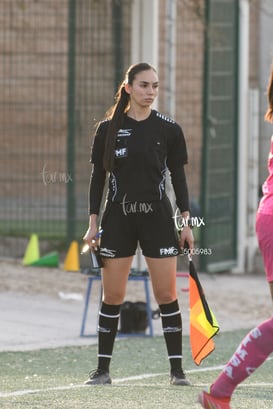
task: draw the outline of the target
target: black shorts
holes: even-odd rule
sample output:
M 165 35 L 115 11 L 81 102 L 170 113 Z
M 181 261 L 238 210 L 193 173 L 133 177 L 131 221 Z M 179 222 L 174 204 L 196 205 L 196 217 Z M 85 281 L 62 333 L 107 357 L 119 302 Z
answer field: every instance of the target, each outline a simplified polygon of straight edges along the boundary
M 103 216 L 101 226 L 103 233 L 101 237 L 100 250 L 101 256 L 108 258 L 116 258 L 127 257 L 135 255 L 138 244 L 138 242 L 144 256 L 155 258 L 160 258 L 176 256 L 180 253 L 180 249 L 177 231 L 176 232 L 173 215 L 173 209 L 167 197 L 160 201 L 148 202 L 108 203 Z

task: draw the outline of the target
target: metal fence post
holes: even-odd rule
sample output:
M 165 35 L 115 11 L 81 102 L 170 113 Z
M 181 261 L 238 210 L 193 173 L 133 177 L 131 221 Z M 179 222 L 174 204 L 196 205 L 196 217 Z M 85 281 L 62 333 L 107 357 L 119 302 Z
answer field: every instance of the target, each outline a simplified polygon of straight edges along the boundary
M 76 220 L 75 213 L 75 159 L 75 59 L 76 37 L 76 0 L 69 0 L 68 43 L 68 68 L 67 91 L 67 171 L 71 178 L 69 183 L 67 183 L 67 197 L 66 212 L 67 216 L 66 219 L 67 226 L 66 230 L 68 243 L 75 239 L 75 224 Z
M 118 1 L 112 1 L 112 7 L 113 41 L 114 63 L 115 76 L 114 81 L 115 79 L 115 90 L 117 90 L 120 83 L 122 79 L 124 67 L 123 66 L 123 43 L 122 14 L 122 2 Z

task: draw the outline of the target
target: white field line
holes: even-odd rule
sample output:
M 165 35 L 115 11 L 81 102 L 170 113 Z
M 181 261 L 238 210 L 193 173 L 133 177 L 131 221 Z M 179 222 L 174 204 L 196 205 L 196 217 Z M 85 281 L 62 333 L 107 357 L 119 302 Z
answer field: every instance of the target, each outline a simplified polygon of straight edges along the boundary
M 10 392 L 0 392 L 0 398 L 4 398 L 20 396 L 31 394 L 35 394 L 48 392 L 53 391 L 62 391 L 76 389 L 84 387 L 87 388 L 85 384 L 75 385 L 72 384 L 67 386 L 52 387 L 41 389 L 30 389 L 18 391 Z M 113 381 L 113 385 L 118 384 L 134 381 L 142 380 L 166 375 L 166 373 L 155 373 L 151 374 L 145 374 L 134 376 L 122 378 L 118 378 Z M 201 368 L 189 370 L 186 371 L 187 374 L 193 373 L 204 372 L 219 371 L 223 369 L 225 365 L 221 365 L 215 366 L 205 368 Z M 272 386 L 272 383 L 255 383 L 251 384 L 249 383 L 245 385 L 248 387 L 251 386 L 257 387 L 262 386 Z M 193 385 L 196 386 L 204 386 L 203 384 Z M 268 358 L 269 361 L 273 358 Z

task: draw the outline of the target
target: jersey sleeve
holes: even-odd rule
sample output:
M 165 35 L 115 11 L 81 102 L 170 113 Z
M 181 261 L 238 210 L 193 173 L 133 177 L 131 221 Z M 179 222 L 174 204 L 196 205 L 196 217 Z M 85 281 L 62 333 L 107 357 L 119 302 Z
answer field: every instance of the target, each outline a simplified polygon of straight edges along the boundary
M 176 203 L 181 212 L 188 211 L 189 209 L 189 199 L 187 183 L 184 169 L 184 165 L 188 163 L 188 158 L 186 144 L 183 132 L 181 128 L 178 124 L 174 124 L 171 135 L 168 142 L 168 148 L 167 165 L 170 172 L 171 180 L 174 190 L 176 198 Z
M 188 190 L 185 173 L 184 168 L 184 166 L 182 166 L 175 168 L 171 173 L 170 171 L 171 181 L 175 193 L 176 199 L 176 204 L 179 209 L 181 213 L 185 211 L 189 211 L 189 199 Z
M 97 165 L 103 167 L 103 162 L 104 150 L 106 134 L 106 122 L 101 122 L 98 126 L 96 130 L 95 134 L 91 151 L 91 161 L 92 163 Z
M 90 179 L 89 188 L 89 205 L 88 209 L 90 214 L 99 214 L 100 208 L 106 177 L 106 172 L 103 166 L 103 160 L 104 150 L 106 131 L 105 123 L 101 123 L 98 127 L 96 131 L 91 151 L 91 162 L 93 166 Z
M 91 174 L 89 188 L 89 215 L 94 214 L 99 214 L 100 208 L 106 177 L 106 171 L 98 165 L 94 164 L 93 167 Z
M 170 170 L 175 168 L 188 163 L 188 158 L 186 144 L 183 132 L 180 126 L 176 123 L 172 125 L 172 126 L 168 134 L 168 144 L 167 165 Z

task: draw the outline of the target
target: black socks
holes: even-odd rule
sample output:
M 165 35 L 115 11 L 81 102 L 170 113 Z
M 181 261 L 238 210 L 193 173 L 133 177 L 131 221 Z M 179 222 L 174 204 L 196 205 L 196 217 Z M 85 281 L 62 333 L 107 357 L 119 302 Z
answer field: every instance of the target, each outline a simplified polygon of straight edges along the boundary
M 168 356 L 170 363 L 171 370 L 180 369 L 182 368 L 182 321 L 181 314 L 179 308 L 178 301 L 176 300 L 169 304 L 163 304 L 159 306 L 161 312 L 160 316 L 161 316 L 163 332 L 167 348 Z
M 107 372 L 109 372 L 110 360 L 111 362 L 113 348 L 117 330 L 120 313 L 120 305 L 109 305 L 102 302 L 101 308 L 99 313 L 98 334 L 98 368 Z
M 171 370 L 181 369 L 182 365 L 182 320 L 177 299 L 175 301 L 169 304 L 165 304 L 159 305 L 161 316 L 163 332 L 166 344 Z M 98 334 L 98 368 L 109 373 L 109 368 L 112 356 L 115 338 L 117 333 L 118 324 L 120 313 L 120 305 L 108 305 L 103 302 L 99 313 Z

